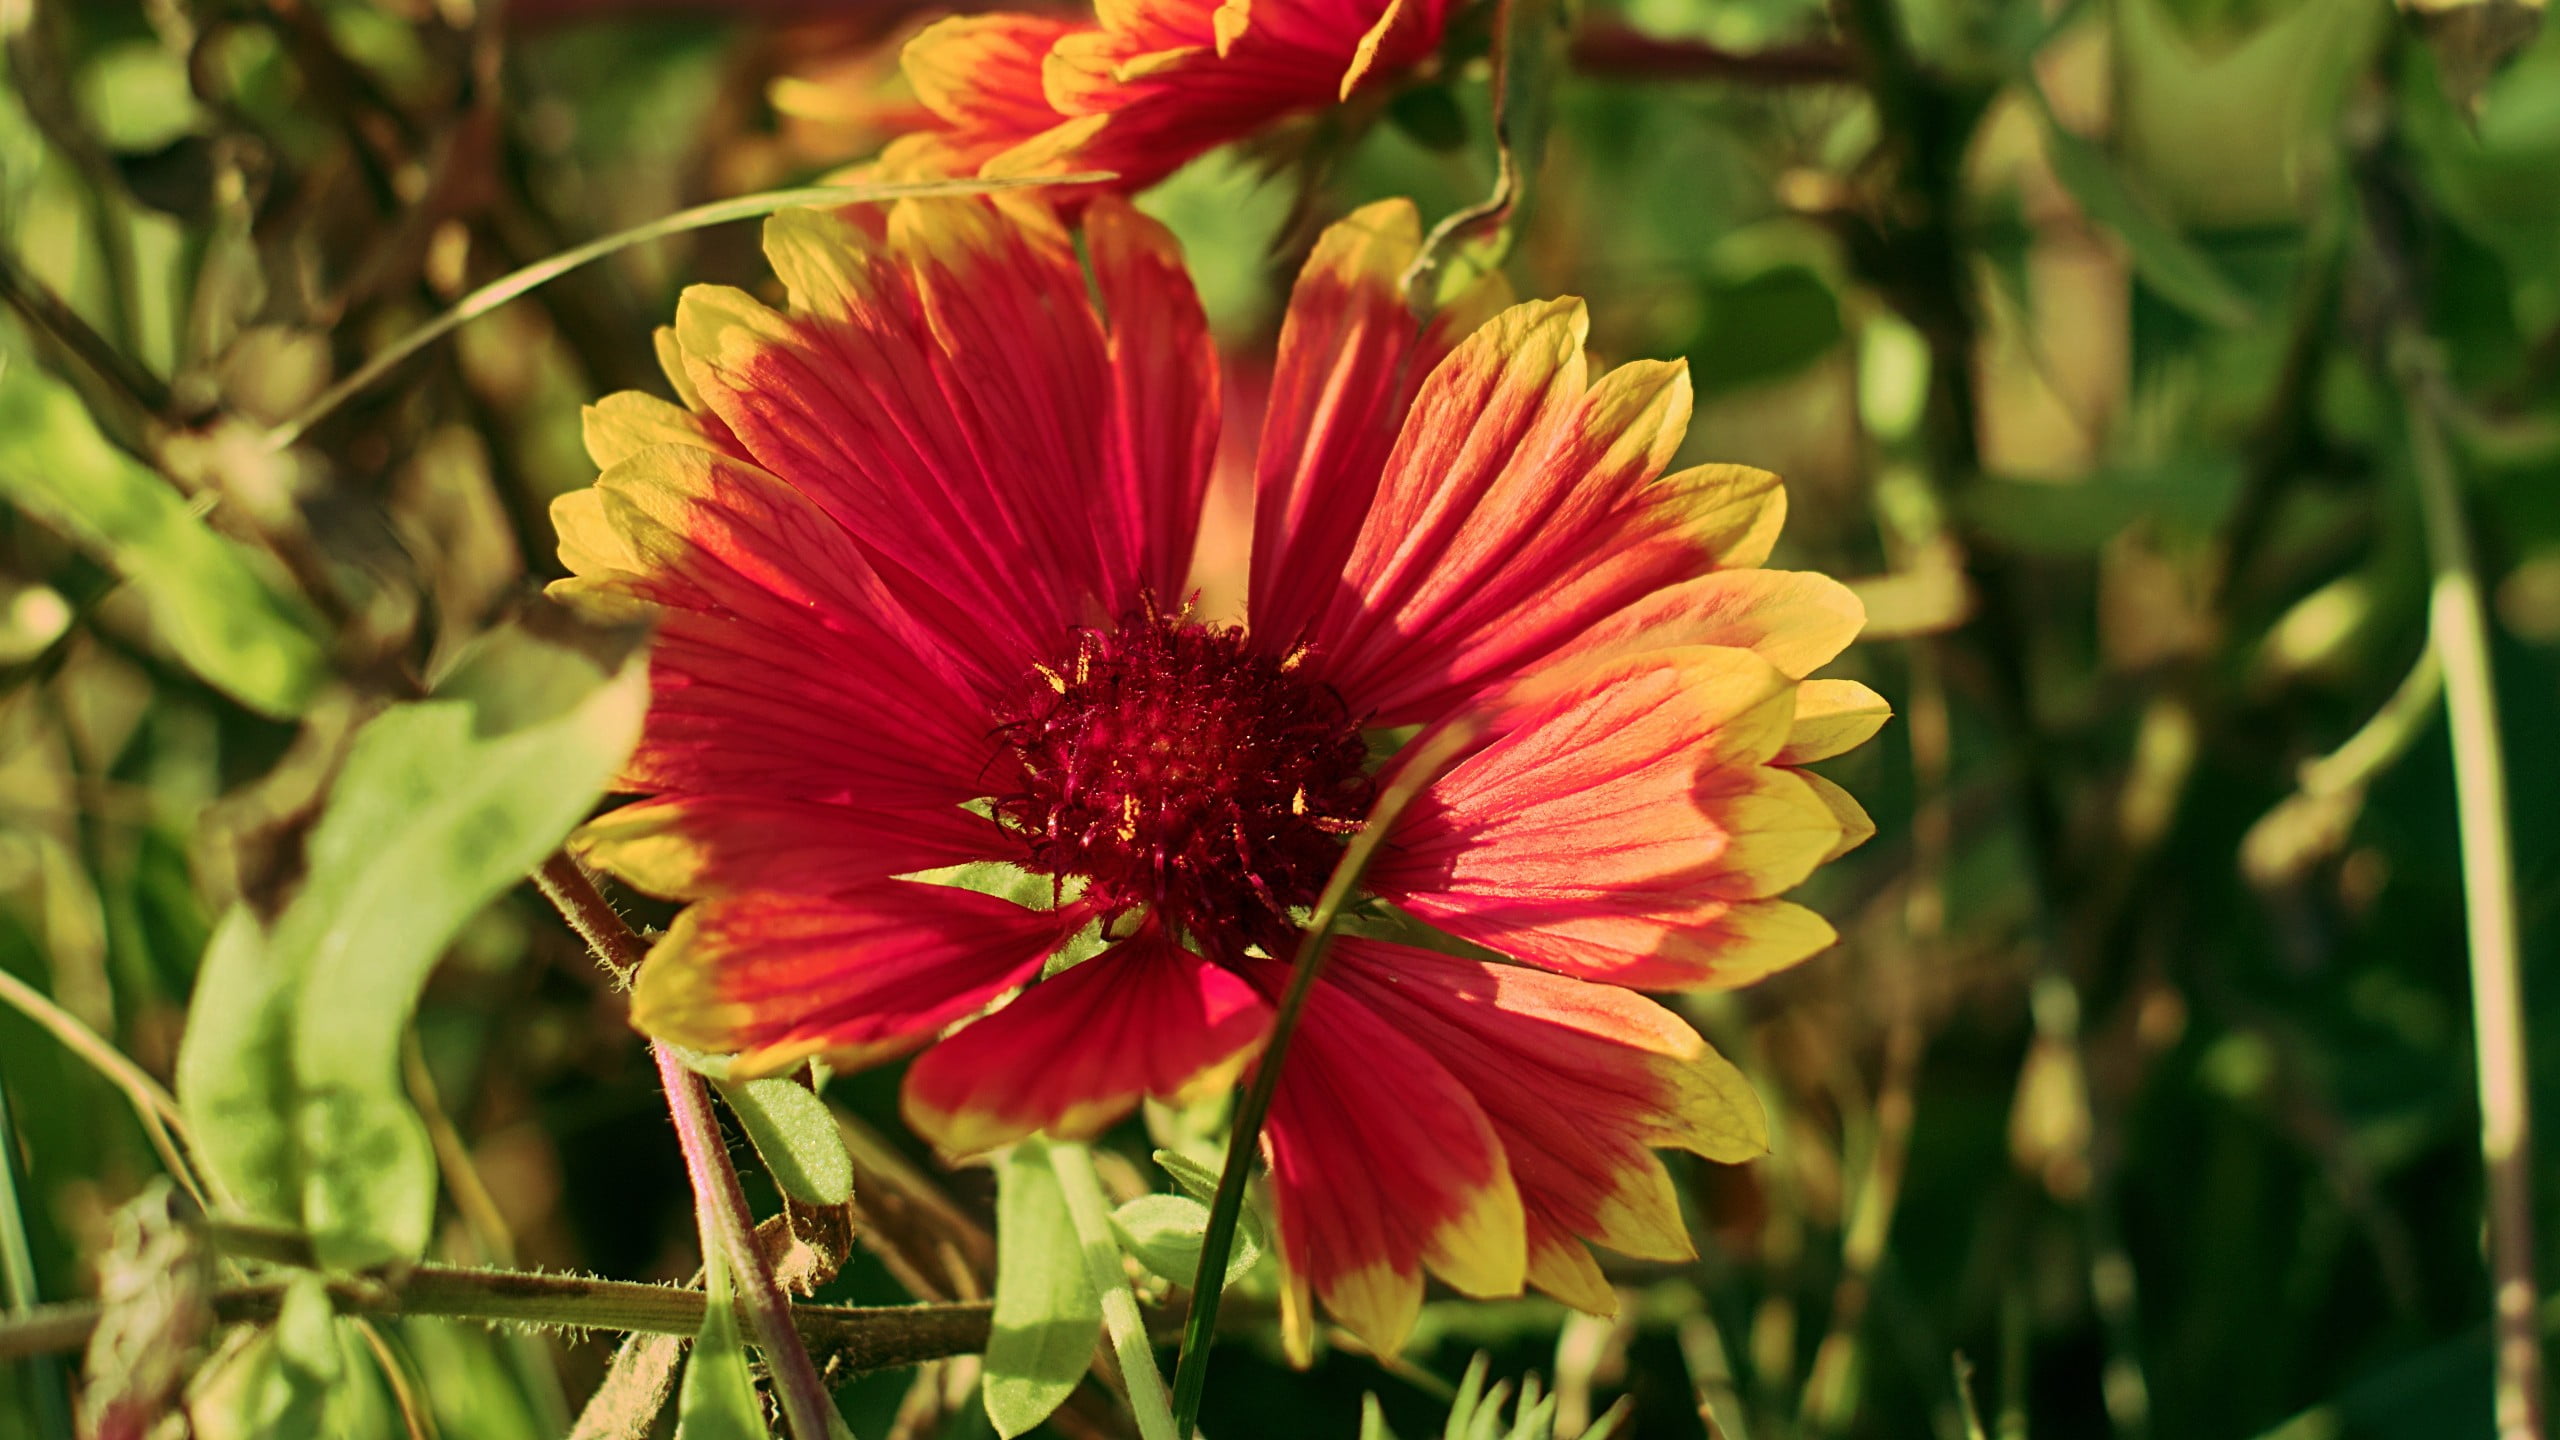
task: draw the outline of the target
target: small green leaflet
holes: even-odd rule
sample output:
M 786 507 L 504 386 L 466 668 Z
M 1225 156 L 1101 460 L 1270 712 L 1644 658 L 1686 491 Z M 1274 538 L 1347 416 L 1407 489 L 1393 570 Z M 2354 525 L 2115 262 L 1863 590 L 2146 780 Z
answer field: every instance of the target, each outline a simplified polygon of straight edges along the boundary
M 1206 1205 L 1187 1196 L 1146 1195 L 1119 1206 L 1110 1219 L 1122 1248 L 1155 1274 L 1187 1287 L 1196 1278 L 1209 1211 Z M 1249 1271 L 1262 1254 L 1258 1226 L 1249 1223 L 1240 1226 L 1226 1266 L 1226 1282 L 1233 1285 Z
M 853 1166 L 834 1118 L 822 1099 L 794 1079 L 778 1078 L 737 1083 L 720 1082 L 716 1086 L 740 1121 L 768 1172 L 783 1191 L 805 1204 L 823 1206 L 842 1205 L 852 1196 Z
M 166 480 L 106 442 L 71 389 L 29 365 L 0 363 L 0 495 L 66 535 L 111 567 L 141 594 L 156 632 L 180 661 L 210 684 L 255 711 L 279 718 L 298 714 L 326 675 L 325 654 L 305 615 L 262 576 L 255 552 L 211 529 Z
M 2257 307 L 2208 255 L 2186 238 L 2125 181 L 2103 149 L 2060 124 L 2039 91 L 2034 94 L 2043 115 L 2047 157 L 2056 176 L 2091 219 L 2117 235 L 2125 244 L 2137 274 L 2164 299 L 2202 320 L 2225 329 L 2241 329 L 2257 322 Z
M 989 1419 L 1003 1440 L 1025 1433 L 1050 1415 L 1071 1393 L 1089 1366 L 1102 1327 L 1101 1303 L 1086 1272 L 1081 1245 L 1044 1147 L 1036 1140 L 1017 1144 L 998 1161 L 998 1258 L 992 1329 L 984 1361 L 982 1398 Z

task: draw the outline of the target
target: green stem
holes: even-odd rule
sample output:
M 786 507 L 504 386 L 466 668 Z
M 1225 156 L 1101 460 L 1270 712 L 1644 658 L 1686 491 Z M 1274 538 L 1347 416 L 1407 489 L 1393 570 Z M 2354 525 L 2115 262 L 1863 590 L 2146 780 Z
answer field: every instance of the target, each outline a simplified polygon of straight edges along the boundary
M 1104 1321 L 1121 1368 L 1126 1391 L 1143 1440 L 1173 1440 L 1178 1435 L 1152 1345 L 1111 1225 L 1110 1210 L 1088 1149 L 1072 1142 L 1048 1144 L 1045 1156 L 1057 1180 L 1080 1243 L 1088 1275 L 1100 1299 Z
M 41 1308 L 17 1173 L 17 1146 L 4 1083 L 0 1085 L 0 1291 L 13 1325 L 23 1323 Z M 66 1387 L 60 1364 L 44 1351 L 28 1354 L 29 1394 L 37 1435 L 68 1440 L 74 1435 Z M 0 1347 L 0 1359 L 8 1356 L 5 1347 Z
M 1342 911 L 1395 820 L 1444 767 L 1475 742 L 1483 730 L 1483 717 L 1471 717 L 1417 741 L 1336 865 L 1302 935 L 1289 984 L 1277 1008 L 1262 1057 L 1233 1117 L 1224 1165 L 1206 1226 L 1174 1384 L 1173 1416 L 1177 1437 L 1192 1436 L 1205 1384 L 1207 1362 L 1246 1187 L 1263 1124 L 1275 1095 L 1284 1057 L 1323 962 Z
M 2481 583 L 2455 467 L 2438 416 L 2441 380 L 2413 345 L 2407 365 L 2410 441 L 2435 575 L 2430 605 L 2430 637 L 2441 658 L 2454 769 L 2475 1027 L 2482 1152 L 2488 1180 L 2488 1227 L 2496 1351 L 2495 1410 L 2501 1440 L 2538 1440 L 2544 1432 L 2543 1364 L 2535 1312 L 2538 1295 L 2533 1234 L 2530 1123 L 2519 932 L 2505 762 Z
M 1114 178 L 1101 172 L 1048 177 L 948 180 L 913 183 L 806 187 L 755 194 L 695 207 L 588 242 L 513 272 L 475 290 L 439 316 L 403 336 L 268 433 L 264 441 L 271 451 L 282 451 L 300 440 L 314 425 L 427 345 L 550 281 L 624 249 L 673 235 L 800 206 L 838 206 L 912 198 L 966 196 L 1047 185 L 1089 184 Z

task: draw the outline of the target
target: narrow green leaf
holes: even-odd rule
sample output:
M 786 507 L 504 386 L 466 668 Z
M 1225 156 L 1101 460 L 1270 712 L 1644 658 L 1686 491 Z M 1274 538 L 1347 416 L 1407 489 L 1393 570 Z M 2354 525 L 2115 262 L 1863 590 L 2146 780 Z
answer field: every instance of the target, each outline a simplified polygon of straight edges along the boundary
M 2048 107 L 2044 113 L 2047 156 L 2055 174 L 2090 218 L 2122 239 L 2139 276 L 2165 299 L 2204 321 L 2228 329 L 2241 329 L 2257 322 L 2256 306 L 2218 266 L 2129 186 L 2100 146 L 2058 124 Z
M 156 632 L 185 666 L 244 705 L 277 718 L 299 713 L 325 674 L 325 653 L 299 611 L 262 578 L 248 549 L 212 530 L 165 480 L 104 440 L 73 391 L 29 365 L 0 365 L 0 494 L 93 553 L 140 592 Z
M 1362 1418 L 1359 1440 L 1397 1440 L 1393 1432 L 1386 1423 L 1381 1405 L 1373 1392 L 1363 1394 Z
M 1490 1366 L 1490 1354 L 1481 1350 L 1475 1353 L 1463 1375 L 1444 1427 L 1444 1440 L 1466 1440 L 1474 1425 L 1477 1412 L 1486 1400 L 1485 1386 Z
M 1208 1218 L 1207 1205 L 1186 1196 L 1146 1195 L 1122 1205 L 1112 1214 L 1112 1223 L 1122 1248 L 1155 1274 L 1187 1286 L 1195 1277 Z M 1260 1237 L 1252 1232 L 1256 1227 L 1241 1227 L 1226 1270 L 1227 1283 L 1234 1284 L 1250 1270 L 1261 1254 Z
M 1004 1440 L 1023 1434 L 1048 1417 L 1075 1387 L 1089 1366 L 1102 1326 L 1100 1299 L 1086 1274 L 1080 1242 L 1055 1176 L 1038 1141 L 1028 1141 L 1014 1147 L 998 1162 L 998 1259 L 992 1329 L 984 1361 L 982 1397 L 988 1417 Z
M 336 1319 L 324 1278 L 306 1270 L 290 1279 L 275 1325 L 225 1352 L 189 1387 L 188 1416 L 196 1440 L 262 1440 L 275 1436 L 322 1435 L 329 1393 L 340 1377 L 344 1363 L 335 1332 Z
M 766 1168 L 783 1191 L 806 1204 L 826 1206 L 843 1204 L 852 1196 L 853 1164 L 833 1117 L 821 1098 L 793 1079 L 778 1078 L 736 1084 L 722 1083 L 718 1088 L 742 1124 Z
M 703 1323 L 686 1364 L 678 1397 L 677 1440 L 767 1440 L 768 1435 L 737 1322 L 725 1264 L 710 1265 L 710 1282 Z

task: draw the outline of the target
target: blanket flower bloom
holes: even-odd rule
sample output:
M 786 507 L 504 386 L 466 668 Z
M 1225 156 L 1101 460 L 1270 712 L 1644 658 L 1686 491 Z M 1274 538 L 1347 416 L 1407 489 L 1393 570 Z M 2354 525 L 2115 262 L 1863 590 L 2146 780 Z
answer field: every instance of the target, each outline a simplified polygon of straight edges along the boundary
M 954 16 L 928 27 L 906 46 L 901 67 L 935 124 L 891 143 L 876 171 L 891 178 L 1115 172 L 1114 188 L 1130 193 L 1150 186 L 1192 158 L 1292 114 L 1341 101 L 1420 62 L 1440 45 L 1450 0 L 1098 0 L 1091 22 L 1039 12 Z
M 1418 326 L 1395 286 L 1420 241 L 1409 203 L 1376 204 L 1326 232 L 1294 289 L 1258 455 L 1248 625 L 1204 624 L 1180 604 L 1220 420 L 1217 357 L 1170 235 L 1114 197 L 1086 208 L 1084 255 L 1051 211 L 1013 199 L 904 202 L 881 218 L 787 211 L 765 233 L 787 309 L 717 286 L 688 290 L 660 348 L 683 405 L 621 393 L 588 414 L 599 482 L 556 503 L 568 599 L 658 617 L 649 719 L 624 785 L 643 796 L 580 832 L 582 855 L 639 889 L 690 902 L 639 974 L 637 1026 L 767 1074 L 820 1054 L 847 1068 L 918 1052 L 902 1091 L 909 1120 L 948 1154 L 976 1153 L 1037 1132 L 1089 1137 L 1151 1095 L 1178 1102 L 1217 1093 L 1255 1064 L 1307 910 L 1416 731 L 1463 723 L 1474 736 L 1402 813 L 1364 884 L 1368 923 L 1340 940 L 1290 1049 L 1264 1139 L 1289 1274 L 1373 1347 L 1401 1343 L 1431 1272 L 1475 1296 L 1538 1288 L 1594 1311 L 1613 1303 L 1587 1242 L 1657 1260 L 1694 1253 L 1656 1146 L 1738 1161 L 1765 1149 L 1765 1120 L 1741 1075 L 1642 990 L 1737 986 L 1802 959 L 1833 938 L 1818 916 L 1776 897 L 1871 831 L 1854 800 L 1799 766 L 1863 741 L 1887 711 L 1857 683 L 1806 678 L 1854 637 L 1862 610 L 1833 580 L 1761 569 L 1784 505 L 1773 476 L 1729 465 L 1666 472 L 1691 408 L 1685 367 L 1649 361 L 1591 374 L 1580 302 L 1465 302 Z M 972 863 L 1021 883 L 947 883 Z

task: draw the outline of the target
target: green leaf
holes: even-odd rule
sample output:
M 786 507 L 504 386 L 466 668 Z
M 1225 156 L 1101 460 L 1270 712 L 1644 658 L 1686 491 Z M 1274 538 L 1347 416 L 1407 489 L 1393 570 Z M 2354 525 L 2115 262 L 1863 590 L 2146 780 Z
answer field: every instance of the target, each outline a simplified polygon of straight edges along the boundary
M 335 1332 L 336 1320 L 324 1278 L 307 1270 L 291 1277 L 274 1326 L 221 1353 L 190 1386 L 187 1411 L 196 1440 L 261 1440 L 273 1436 L 321 1435 L 329 1392 L 342 1373 L 342 1355 Z
M 2043 110 L 2047 157 L 2057 177 L 2092 220 L 2115 233 L 2125 244 L 2136 272 L 2162 298 L 2206 322 L 2229 329 L 2243 329 L 2257 322 L 2257 308 L 2228 276 L 2125 182 L 2107 155 L 2096 144 L 2060 125 L 2047 105 Z
M 206 1163 L 226 1192 L 257 1215 L 310 1230 L 322 1264 L 355 1268 L 422 1253 L 431 1228 L 436 1176 L 432 1147 L 398 1077 L 398 1048 L 428 974 L 457 931 L 551 851 L 593 804 L 636 738 L 646 695 L 643 667 L 628 664 L 612 677 L 580 652 L 508 631 L 499 648 L 532 647 L 553 673 L 584 674 L 584 690 L 527 698 L 474 689 L 492 671 L 464 669 L 447 697 L 388 708 L 357 732 L 322 815 L 306 841 L 306 883 L 263 940 L 228 920 L 198 985 L 181 1066 L 181 1102 L 202 1129 Z M 494 723 L 531 718 L 518 729 Z
M 283 718 L 300 712 L 325 675 L 325 653 L 300 612 L 262 578 L 249 550 L 208 527 L 165 480 L 106 441 L 70 389 L 26 364 L 0 367 L 0 494 L 94 553 L 140 593 L 155 630 L 181 663 L 219 690 L 260 713 Z
M 1026 1432 L 1048 1417 L 1075 1387 L 1087 1369 L 1102 1328 L 1100 1300 L 1087 1275 L 1080 1242 L 1055 1177 L 1037 1140 L 1017 1145 L 998 1162 L 998 1258 L 992 1329 L 984 1360 L 982 1398 L 989 1419 L 1004 1440 Z
M 2151 465 L 2107 468 L 2064 483 L 1987 478 L 1967 491 L 1962 508 L 1969 529 L 2028 553 L 2068 555 L 2093 553 L 2131 525 L 2146 521 L 2180 536 L 2212 534 L 2237 498 L 2242 469 L 2237 458 L 2225 454 L 2177 459 Z
M 822 1099 L 794 1079 L 778 1078 L 736 1084 L 722 1083 L 718 1087 L 749 1136 L 768 1172 L 783 1191 L 804 1203 L 823 1206 L 842 1205 L 852 1196 L 853 1166 L 833 1116 Z
M 1146 1195 L 1122 1205 L 1111 1215 L 1113 1227 L 1123 1249 L 1156 1275 L 1186 1286 L 1196 1278 L 1209 1211 L 1203 1202 L 1185 1196 Z M 1253 1225 L 1241 1226 L 1226 1269 L 1227 1284 L 1240 1280 L 1260 1257 L 1262 1245 Z
M 1364 1393 L 1359 1440 L 1398 1440 L 1386 1423 L 1382 1408 L 1374 1393 Z
M 710 1265 L 710 1282 L 703 1323 L 686 1364 L 678 1396 L 677 1440 L 766 1440 L 768 1433 L 738 1327 L 725 1264 Z
M 1221 1178 L 1217 1171 L 1182 1153 L 1167 1149 L 1154 1150 L 1153 1160 L 1174 1179 L 1177 1187 L 1204 1206 L 1213 1206 Z M 1257 1255 L 1269 1245 L 1258 1193 L 1249 1185 L 1239 1223 L 1235 1248 L 1230 1260 L 1229 1279 L 1233 1280 L 1252 1261 L 1235 1257 Z M 1196 1276 L 1197 1249 L 1195 1244 L 1193 1267 L 1167 1277 L 1187 1283 Z

